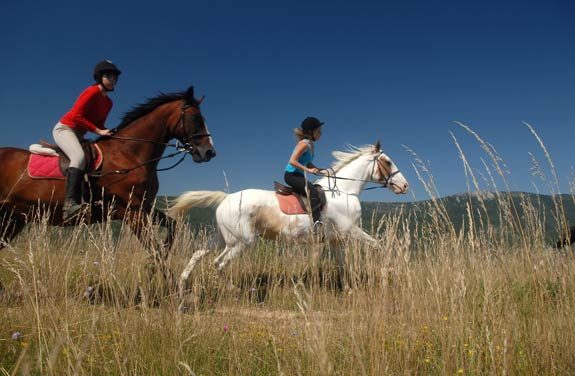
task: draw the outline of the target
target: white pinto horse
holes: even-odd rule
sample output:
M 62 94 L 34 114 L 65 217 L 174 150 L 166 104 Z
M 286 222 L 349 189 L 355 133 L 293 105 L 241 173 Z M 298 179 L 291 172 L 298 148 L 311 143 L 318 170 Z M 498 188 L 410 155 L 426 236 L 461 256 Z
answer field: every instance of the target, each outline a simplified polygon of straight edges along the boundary
M 193 207 L 210 207 L 217 206 L 216 217 L 219 233 L 209 242 L 208 249 L 195 251 L 179 280 L 179 291 L 182 298 L 187 280 L 199 260 L 210 252 L 224 248 L 214 261 L 218 270 L 223 269 L 227 263 L 247 248 L 255 243 L 258 237 L 274 238 L 279 235 L 294 238 L 311 239 L 312 227 L 311 216 L 307 214 L 287 215 L 281 211 L 274 191 L 248 189 L 230 194 L 219 191 L 188 191 L 178 197 L 168 211 L 169 216 L 176 216 Z M 326 192 L 326 204 L 321 213 L 321 218 L 324 224 L 324 240 L 333 243 L 345 236 L 368 242 L 376 241 L 358 226 L 361 215 L 360 194 L 367 183 L 378 183 L 398 194 L 406 194 L 408 187 L 408 182 L 391 159 L 381 151 L 379 141 L 375 145 L 353 148 L 346 152 L 333 152 L 335 159 L 330 173 L 316 181 Z M 342 263 L 343 258 L 339 257 L 337 262 Z

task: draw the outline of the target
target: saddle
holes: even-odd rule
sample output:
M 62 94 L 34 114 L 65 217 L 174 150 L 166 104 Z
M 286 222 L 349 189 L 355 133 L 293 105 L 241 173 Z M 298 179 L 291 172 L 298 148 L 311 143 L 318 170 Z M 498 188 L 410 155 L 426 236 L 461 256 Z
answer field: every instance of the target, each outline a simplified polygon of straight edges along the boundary
M 293 188 L 280 183 L 281 182 L 274 181 L 274 186 L 277 200 L 281 210 L 285 214 L 289 215 L 304 214 L 308 214 L 308 199 L 294 192 Z M 314 188 L 319 192 L 321 211 L 325 207 L 326 201 L 326 197 L 323 188 L 319 185 L 314 185 Z
M 68 169 L 70 161 L 63 151 L 56 145 L 41 141 L 40 144 L 34 144 L 29 147 L 29 151 L 31 152 L 28 164 L 28 174 L 31 178 L 40 179 L 65 179 L 66 173 Z M 84 151 L 86 162 L 86 172 L 89 173 L 99 169 L 103 161 L 103 155 L 101 150 L 98 145 L 89 140 L 82 140 L 81 145 Z

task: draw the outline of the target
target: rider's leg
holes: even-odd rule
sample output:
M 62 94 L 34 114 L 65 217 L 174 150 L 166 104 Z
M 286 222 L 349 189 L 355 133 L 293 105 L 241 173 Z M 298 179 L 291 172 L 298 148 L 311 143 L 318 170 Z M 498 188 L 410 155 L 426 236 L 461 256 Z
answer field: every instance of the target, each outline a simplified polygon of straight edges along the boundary
M 317 223 L 321 222 L 321 202 L 320 195 L 316 187 L 310 182 L 307 183 L 307 188 L 309 192 L 310 200 L 310 206 L 311 206 L 313 222 L 315 227 Z
M 84 173 L 85 160 L 85 156 L 79 141 L 79 136 L 73 129 L 58 122 L 53 131 L 53 136 L 56 143 L 68 157 L 71 161 L 68 169 L 67 176 L 64 206 L 63 205 L 64 215 L 64 219 L 73 216 L 81 207 L 81 191 Z
M 297 193 L 307 197 L 309 191 L 309 197 L 312 214 L 312 220 L 314 233 L 320 232 L 323 224 L 320 219 L 321 213 L 321 200 L 319 194 L 313 184 L 305 179 L 304 175 L 295 173 L 286 172 L 284 176 L 286 183 L 290 185 L 294 190 Z

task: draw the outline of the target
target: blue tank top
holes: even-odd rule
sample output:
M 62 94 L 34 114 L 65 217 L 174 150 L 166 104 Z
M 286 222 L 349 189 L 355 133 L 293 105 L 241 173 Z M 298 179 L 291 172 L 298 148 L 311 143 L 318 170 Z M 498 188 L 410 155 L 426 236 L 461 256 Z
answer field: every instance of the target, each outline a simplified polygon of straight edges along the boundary
M 311 162 L 313 161 L 314 155 L 313 150 L 310 144 L 310 140 L 304 140 L 307 144 L 307 148 L 303 154 L 298 158 L 298 161 L 301 165 L 306 166 Z M 291 173 L 295 172 L 304 173 L 304 171 L 295 167 L 288 162 L 287 166 L 286 164 L 285 172 L 289 172 Z

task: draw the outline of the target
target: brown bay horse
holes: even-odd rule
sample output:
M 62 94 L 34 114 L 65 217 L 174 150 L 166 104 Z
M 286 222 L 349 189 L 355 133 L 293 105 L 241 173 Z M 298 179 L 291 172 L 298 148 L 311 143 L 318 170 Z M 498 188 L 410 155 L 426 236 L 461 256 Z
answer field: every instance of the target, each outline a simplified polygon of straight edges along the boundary
M 157 168 L 166 148 L 172 146 L 177 147 L 177 152 L 190 154 L 196 163 L 209 161 L 216 153 L 209 133 L 200 110 L 201 101 L 194 98 L 194 90 L 192 86 L 185 92 L 159 95 L 136 107 L 127 113 L 111 137 L 100 137 L 95 142 L 102 151 L 104 158 L 101 168 L 89 176 L 89 183 L 84 195 L 91 203 L 80 219 L 85 223 L 96 223 L 108 219 L 126 220 L 139 239 L 158 256 L 160 250 L 165 258 L 173 240 L 175 229 L 175 222 L 153 207 L 159 187 Z M 65 180 L 33 179 L 28 176 L 27 166 L 30 151 L 11 147 L 0 148 L 0 249 L 19 234 L 27 223 L 41 220 L 47 216 L 50 225 L 61 226 L 77 225 L 79 220 L 64 222 L 62 210 L 65 188 Z M 150 242 L 144 230 L 151 222 L 166 227 L 168 234 L 163 248 Z M 179 140 L 177 145 L 169 143 L 173 138 Z

